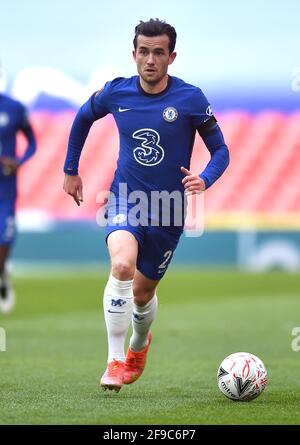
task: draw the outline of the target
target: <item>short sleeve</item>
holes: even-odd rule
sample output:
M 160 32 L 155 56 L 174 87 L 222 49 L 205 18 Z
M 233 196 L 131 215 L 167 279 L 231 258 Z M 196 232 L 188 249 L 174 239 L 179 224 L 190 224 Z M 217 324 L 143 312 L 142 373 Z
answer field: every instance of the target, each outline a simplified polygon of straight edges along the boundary
M 213 114 L 210 104 L 205 96 L 201 90 L 201 89 L 197 88 L 192 97 L 191 102 L 191 116 L 194 129 L 201 127 L 208 119 L 210 119 Z

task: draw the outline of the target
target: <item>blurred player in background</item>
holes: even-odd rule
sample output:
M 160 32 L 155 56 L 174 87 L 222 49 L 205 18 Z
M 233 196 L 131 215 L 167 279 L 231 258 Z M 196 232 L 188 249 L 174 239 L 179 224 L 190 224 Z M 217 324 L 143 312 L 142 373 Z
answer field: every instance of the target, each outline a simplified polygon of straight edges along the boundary
M 108 339 L 108 365 L 99 383 L 105 389 L 119 391 L 123 385 L 132 383 L 140 377 L 144 369 L 148 350 L 152 336 L 150 328 L 156 316 L 157 306 L 156 290 L 159 282 L 166 271 L 183 230 L 184 220 L 177 226 L 174 219 L 175 205 L 184 213 L 185 193 L 200 193 L 209 187 L 222 175 L 229 162 L 229 153 L 221 131 L 213 114 L 209 103 L 200 89 L 168 74 L 168 67 L 175 59 L 176 30 L 170 25 L 157 19 L 141 23 L 135 28 L 133 56 L 137 66 L 138 75 L 130 78 L 118 78 L 108 82 L 81 107 L 72 126 L 64 170 L 65 174 L 64 191 L 73 197 L 78 206 L 83 200 L 82 181 L 78 173 L 80 155 L 90 128 L 96 120 L 112 112 L 118 127 L 120 139 L 120 149 L 118 163 L 111 189 L 117 201 L 116 207 L 110 199 L 107 205 L 107 243 L 111 260 L 111 272 L 104 293 L 104 310 Z M 122 183 L 126 185 L 129 194 L 138 191 L 151 200 L 151 191 L 170 193 L 177 191 L 177 201 L 171 203 L 173 214 L 169 224 L 164 224 L 162 213 L 165 209 L 149 213 L 149 206 L 144 206 L 144 220 L 137 225 L 130 222 L 130 213 L 134 206 L 126 194 L 120 193 Z M 191 172 L 189 168 L 196 130 L 200 134 L 211 155 L 211 159 L 201 174 Z M 131 320 L 133 330 L 126 358 L 123 347 Z M 105 147 L 108 157 L 110 147 Z
M 17 174 L 20 167 L 25 162 L 33 155 L 36 149 L 36 143 L 33 131 L 27 117 L 27 113 L 25 107 L 20 103 L 5 95 L 0 93 L 0 312 L 7 313 L 13 309 L 15 302 L 15 294 L 10 282 L 7 269 L 7 262 L 15 236 L 15 207 L 17 195 Z M 24 134 L 28 142 L 24 155 L 17 159 L 16 150 L 16 135 L 20 131 Z M 2 74 L 2 70 L 0 65 L 0 78 Z

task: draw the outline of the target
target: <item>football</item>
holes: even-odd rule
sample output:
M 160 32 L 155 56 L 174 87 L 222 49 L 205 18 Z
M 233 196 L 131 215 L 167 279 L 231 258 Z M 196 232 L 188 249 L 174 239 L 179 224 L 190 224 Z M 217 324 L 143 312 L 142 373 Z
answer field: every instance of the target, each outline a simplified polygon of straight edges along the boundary
M 268 379 L 267 371 L 263 362 L 256 356 L 250 353 L 244 352 L 238 352 L 230 355 L 225 358 L 220 365 L 217 372 L 217 383 L 220 390 L 225 396 L 234 401 L 251 401 L 260 395 L 266 386 Z

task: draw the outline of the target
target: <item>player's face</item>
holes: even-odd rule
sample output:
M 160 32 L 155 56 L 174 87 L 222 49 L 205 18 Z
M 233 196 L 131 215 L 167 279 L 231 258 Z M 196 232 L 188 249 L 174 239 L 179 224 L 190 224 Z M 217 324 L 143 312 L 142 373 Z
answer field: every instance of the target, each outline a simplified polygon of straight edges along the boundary
M 138 72 L 143 81 L 150 85 L 156 85 L 167 75 L 168 66 L 175 60 L 176 54 L 174 51 L 171 55 L 169 52 L 169 37 L 165 35 L 149 37 L 140 34 L 137 38 L 137 47 L 133 54 L 137 67 Z

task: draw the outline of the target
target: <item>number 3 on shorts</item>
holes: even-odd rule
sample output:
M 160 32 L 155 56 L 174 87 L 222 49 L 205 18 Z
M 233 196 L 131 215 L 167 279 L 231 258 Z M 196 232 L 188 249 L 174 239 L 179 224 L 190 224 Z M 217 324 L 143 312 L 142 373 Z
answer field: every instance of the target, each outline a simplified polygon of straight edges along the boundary
M 170 262 L 173 252 L 172 250 L 168 250 L 164 253 L 163 257 L 165 258 L 163 262 L 158 266 L 158 273 L 164 273 L 169 264 L 168 263 Z

